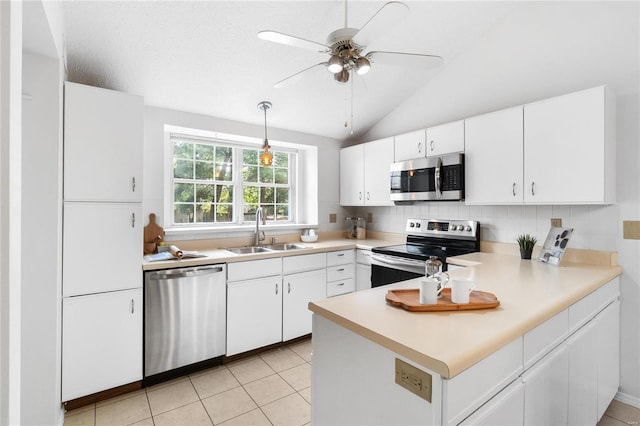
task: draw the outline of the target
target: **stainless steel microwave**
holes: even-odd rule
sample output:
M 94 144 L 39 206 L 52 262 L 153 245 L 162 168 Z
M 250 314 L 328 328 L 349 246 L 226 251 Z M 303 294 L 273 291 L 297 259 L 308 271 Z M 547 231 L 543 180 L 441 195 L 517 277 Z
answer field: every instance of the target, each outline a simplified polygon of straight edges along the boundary
M 431 157 L 425 157 L 394 163 L 390 166 L 390 184 L 391 200 L 395 202 L 403 202 L 449 200 L 463 200 L 465 195 L 464 174 L 464 154 L 460 153 Z

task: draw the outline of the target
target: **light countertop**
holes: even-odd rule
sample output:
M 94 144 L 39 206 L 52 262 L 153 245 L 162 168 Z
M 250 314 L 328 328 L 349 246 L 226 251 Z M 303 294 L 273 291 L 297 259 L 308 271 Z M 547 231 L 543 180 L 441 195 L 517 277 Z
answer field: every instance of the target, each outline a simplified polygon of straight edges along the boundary
M 449 263 L 470 267 L 452 271 L 450 276 L 467 276 L 475 281 L 476 289 L 495 294 L 502 304 L 498 308 L 482 310 L 438 312 L 409 312 L 386 303 L 385 296 L 389 289 L 408 288 L 418 288 L 419 279 L 411 280 L 327 299 L 308 304 L 312 311 L 346 328 L 447 378 L 453 377 L 508 343 L 521 336 L 620 274 L 622 269 L 616 265 L 597 266 L 577 263 L 554 266 L 531 260 L 521 260 L 518 256 L 480 252 L 448 259 Z
M 397 244 L 397 242 L 381 239 L 334 239 L 320 240 L 314 243 L 294 242 L 307 248 L 302 249 L 245 254 L 236 254 L 222 249 L 198 250 L 199 253 L 206 255 L 205 257 L 149 262 L 142 259 L 142 264 L 143 270 L 152 270 L 198 266 L 220 263 L 227 263 L 270 258 L 299 255 L 340 250 L 357 249 L 371 250 L 374 247 Z

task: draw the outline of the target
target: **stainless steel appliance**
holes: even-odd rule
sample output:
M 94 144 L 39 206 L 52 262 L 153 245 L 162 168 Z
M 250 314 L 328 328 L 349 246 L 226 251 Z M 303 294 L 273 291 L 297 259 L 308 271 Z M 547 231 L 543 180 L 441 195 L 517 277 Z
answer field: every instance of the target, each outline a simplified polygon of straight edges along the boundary
M 463 200 L 465 195 L 464 180 L 464 153 L 455 153 L 434 157 L 423 157 L 392 164 L 390 168 L 390 183 L 391 201 L 400 203 L 405 202 L 437 200 Z
M 478 221 L 458 220 L 408 219 L 406 227 L 407 237 L 406 243 L 392 246 L 376 247 L 372 249 L 371 262 L 372 267 L 371 276 L 372 287 L 380 286 L 401 281 L 420 277 L 425 275 L 425 262 L 432 256 L 437 256 L 443 265 L 443 271 L 447 270 L 446 260 L 448 256 L 454 256 L 479 251 L 480 247 L 480 225 Z
M 144 358 L 144 382 L 145 386 L 165 380 L 208 365 L 220 364 L 225 351 L 226 337 L 226 264 L 218 264 L 196 267 L 145 272 L 144 295 L 145 299 L 144 328 L 145 351 Z

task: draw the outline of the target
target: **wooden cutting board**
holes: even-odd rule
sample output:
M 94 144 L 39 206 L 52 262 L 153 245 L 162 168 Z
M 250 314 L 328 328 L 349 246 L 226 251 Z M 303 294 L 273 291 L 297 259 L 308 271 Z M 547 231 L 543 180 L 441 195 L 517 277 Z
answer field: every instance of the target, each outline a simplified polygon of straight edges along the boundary
M 419 289 L 407 289 L 389 290 L 386 295 L 386 301 L 392 305 L 413 312 L 448 311 L 486 309 L 497 307 L 501 304 L 494 294 L 475 290 L 470 293 L 470 303 L 462 304 L 453 303 L 451 299 L 451 288 L 446 288 L 442 290 L 442 297 L 438 299 L 438 303 L 430 305 L 420 304 L 419 299 Z
M 157 252 L 157 244 L 164 240 L 165 233 L 163 228 L 157 225 L 156 220 L 156 215 L 152 212 L 149 216 L 149 223 L 144 229 L 144 253 L 145 255 Z

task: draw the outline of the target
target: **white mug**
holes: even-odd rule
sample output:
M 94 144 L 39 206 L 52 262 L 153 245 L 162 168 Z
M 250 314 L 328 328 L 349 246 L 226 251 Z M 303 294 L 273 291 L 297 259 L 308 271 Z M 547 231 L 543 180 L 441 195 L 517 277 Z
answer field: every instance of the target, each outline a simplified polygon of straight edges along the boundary
M 433 276 L 429 276 L 420 280 L 419 294 L 420 304 L 437 304 L 437 300 L 442 290 L 443 286 L 440 285 L 441 281 Z
M 469 303 L 470 298 L 470 294 L 475 288 L 474 282 L 470 280 L 466 279 L 451 279 L 451 298 L 452 302 L 458 304 L 462 304 Z

